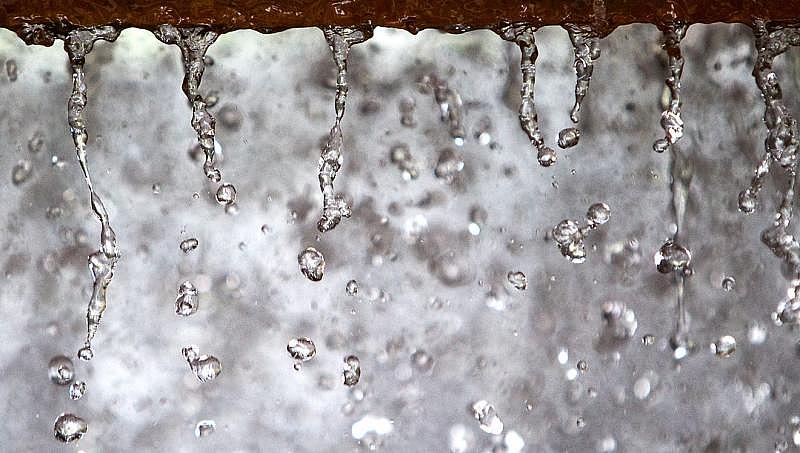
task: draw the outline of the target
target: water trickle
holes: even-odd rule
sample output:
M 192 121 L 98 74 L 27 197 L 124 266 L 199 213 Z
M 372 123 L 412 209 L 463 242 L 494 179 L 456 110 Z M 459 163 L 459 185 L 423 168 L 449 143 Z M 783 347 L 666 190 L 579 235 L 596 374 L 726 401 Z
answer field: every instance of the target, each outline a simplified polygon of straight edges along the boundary
M 175 313 L 181 316 L 188 316 L 197 312 L 199 303 L 199 297 L 197 288 L 190 281 L 185 281 L 180 286 L 178 290 L 178 294 L 175 301 Z
M 74 375 L 74 369 L 73 362 L 67 357 L 59 354 L 51 359 L 48 364 L 48 378 L 54 383 L 58 385 L 66 385 L 73 381 Z
M 189 365 L 191 370 L 200 382 L 208 382 L 212 381 L 221 373 L 222 369 L 220 361 L 215 356 L 204 354 L 200 355 L 197 346 L 192 345 L 182 348 L 182 354 Z
M 552 229 L 551 236 L 554 240 L 562 255 L 574 263 L 583 263 L 586 258 L 586 253 L 584 240 L 592 230 L 603 224 L 607 223 L 610 218 L 610 207 L 604 203 L 595 203 L 588 209 L 586 214 L 587 226 L 581 226 L 578 221 L 570 219 L 563 220 Z
M 575 57 L 574 64 L 574 69 L 576 74 L 575 97 L 575 102 L 570 114 L 570 118 L 576 125 L 580 120 L 580 116 L 581 104 L 588 90 L 591 79 L 593 73 L 594 63 L 600 56 L 599 39 L 594 31 L 590 27 L 571 24 L 565 26 L 572 44 Z M 576 144 L 578 139 L 576 136 L 575 142 Z
M 335 193 L 333 183 L 341 167 L 343 160 L 342 152 L 343 142 L 341 123 L 344 113 L 348 89 L 347 76 L 347 58 L 352 45 L 365 41 L 371 37 L 372 29 L 358 29 L 342 27 L 330 27 L 323 30 L 325 37 L 332 52 L 337 69 L 335 104 L 336 118 L 325 145 L 322 149 L 319 164 L 318 180 L 323 197 L 322 213 L 317 225 L 318 230 L 323 233 L 335 228 L 343 218 L 349 218 L 351 214 L 350 208 L 341 194 Z
M 316 355 L 316 348 L 314 342 L 310 339 L 306 337 L 291 338 L 287 344 L 287 351 L 294 361 L 294 368 L 298 371 L 300 368 L 302 363 L 310 360 Z
M 81 439 L 86 433 L 88 429 L 88 425 L 86 421 L 80 417 L 69 413 L 61 413 L 56 419 L 54 423 L 54 435 L 57 440 L 63 443 L 69 443 Z
M 487 433 L 495 435 L 502 433 L 504 426 L 493 405 L 484 400 L 479 400 L 471 405 L 471 412 L 474 418 L 479 422 L 479 426 L 481 430 Z
M 306 247 L 298 256 L 298 263 L 301 271 L 310 281 L 319 281 L 323 278 L 325 267 L 325 259 L 321 252 L 312 247 Z
M 68 392 L 69 397 L 73 400 L 77 400 L 83 397 L 86 391 L 87 387 L 86 383 L 82 381 L 74 381 L 70 386 Z
M 190 239 L 183 240 L 180 244 L 180 248 L 183 253 L 187 254 L 196 249 L 199 245 L 199 241 L 195 238 L 188 238 Z
M 519 271 L 510 271 L 507 275 L 507 279 L 510 284 L 515 288 L 519 290 L 525 290 L 527 287 L 527 277 L 523 272 Z
M 735 353 L 736 347 L 736 343 L 735 338 L 729 335 L 726 335 L 721 337 L 716 341 L 710 345 L 711 352 L 715 354 L 717 357 L 726 358 L 731 356 Z
M 535 65 L 538 54 L 535 38 L 535 27 L 528 24 L 511 24 L 496 31 L 504 39 L 515 43 L 520 47 L 521 55 L 520 67 L 522 72 L 521 91 L 521 104 L 519 110 L 519 119 L 521 127 L 528 137 L 537 153 L 537 159 L 541 166 L 548 167 L 556 162 L 556 152 L 551 148 L 546 146 L 539 128 L 534 95 L 536 69 Z
M 157 39 L 167 44 L 177 45 L 181 51 L 184 74 L 182 89 L 192 108 L 192 115 L 191 124 L 197 135 L 198 143 L 204 154 L 205 158 L 203 165 L 204 174 L 210 180 L 217 183 L 221 181 L 222 174 L 215 164 L 215 118 L 208 110 L 208 104 L 205 98 L 200 94 L 199 89 L 206 64 L 205 55 L 208 49 L 216 40 L 219 34 L 204 27 L 179 28 L 166 24 L 153 31 Z
M 665 81 L 666 85 L 669 89 L 669 99 L 667 108 L 662 113 L 660 122 L 665 134 L 664 138 L 656 140 L 653 145 L 653 150 L 660 153 L 667 150 L 683 136 L 683 121 L 681 117 L 681 100 L 680 95 L 681 79 L 684 63 L 680 48 L 680 43 L 686 32 L 687 26 L 683 24 L 672 24 L 663 31 L 664 35 L 663 47 L 667 54 L 669 74 Z
M 119 36 L 120 30 L 111 26 L 76 29 L 61 37 L 64 41 L 64 47 L 69 57 L 73 81 L 72 92 L 68 100 L 68 121 L 76 152 L 83 175 L 90 194 L 90 205 L 101 226 L 100 239 L 100 249 L 89 256 L 88 260 L 93 279 L 93 289 L 87 310 L 87 334 L 84 346 L 77 352 L 81 360 L 91 360 L 93 353 L 91 342 L 95 336 L 103 314 L 107 306 L 107 288 L 113 278 L 113 274 L 119 255 L 115 233 L 111 227 L 109 217 L 101 198 L 94 190 L 87 160 L 87 146 L 88 135 L 83 114 L 88 98 L 84 70 L 85 57 L 92 49 L 97 40 L 113 41 Z
M 359 358 L 353 355 L 345 357 L 344 361 L 343 372 L 343 381 L 344 385 L 350 387 L 355 385 L 360 381 L 361 371 L 360 362 Z
M 202 420 L 196 423 L 194 433 L 196 438 L 200 438 L 209 436 L 214 433 L 216 428 L 216 424 L 214 420 Z

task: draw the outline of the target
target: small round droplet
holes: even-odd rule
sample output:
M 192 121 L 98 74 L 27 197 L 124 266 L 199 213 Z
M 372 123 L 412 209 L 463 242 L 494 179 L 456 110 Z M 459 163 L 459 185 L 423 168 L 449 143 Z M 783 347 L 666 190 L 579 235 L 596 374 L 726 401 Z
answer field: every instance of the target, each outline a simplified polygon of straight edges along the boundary
M 195 238 L 188 238 L 190 239 L 183 240 L 180 244 L 180 248 L 183 253 L 187 254 L 196 249 L 199 245 L 199 241 Z
M 556 162 L 556 152 L 551 148 L 547 147 L 543 147 L 538 150 L 537 159 L 540 165 L 544 167 L 548 167 L 552 165 Z
M 88 425 L 84 419 L 73 414 L 67 413 L 61 413 L 56 419 L 54 423 L 54 435 L 57 440 L 63 443 L 69 443 L 80 439 L 85 435 L 88 429 Z
M 83 361 L 89 361 L 93 359 L 94 353 L 90 346 L 89 345 L 85 345 L 79 349 L 78 354 L 79 359 Z
M 81 381 L 75 381 L 70 385 L 68 394 L 71 400 L 77 400 L 83 397 L 86 391 L 87 386 L 85 382 Z
M 310 281 L 320 281 L 323 277 L 325 265 L 324 255 L 316 249 L 312 247 L 306 247 L 298 256 L 298 263 L 301 271 Z
M 359 382 L 361 374 L 360 360 L 355 355 L 349 355 L 344 360 L 343 375 L 343 379 L 344 385 L 349 387 L 355 385 Z
M 512 271 L 507 273 L 507 278 L 508 282 L 515 288 L 519 290 L 525 290 L 527 287 L 527 277 L 523 272 L 519 271 Z
M 581 372 L 582 374 L 587 372 L 588 368 L 588 363 L 584 360 L 579 360 L 576 365 L 577 370 Z
M 235 188 L 232 184 L 226 183 L 221 185 L 218 189 L 216 193 L 216 199 L 219 204 L 224 206 L 228 206 L 233 204 L 236 200 L 237 193 Z
M 580 130 L 574 127 L 572 127 L 561 130 L 558 135 L 558 146 L 564 149 L 568 148 L 573 147 L 578 144 L 580 137 Z
M 669 143 L 666 139 L 662 138 L 655 141 L 652 147 L 654 151 L 658 153 L 662 153 L 669 149 L 670 144 Z
M 734 277 L 730 276 L 724 276 L 722 280 L 721 286 L 724 291 L 729 292 L 733 290 L 734 290 L 736 282 Z
M 736 343 L 735 338 L 729 335 L 726 335 L 721 337 L 715 342 L 711 344 L 711 351 L 717 356 L 722 358 L 726 358 L 731 356 L 735 353 L 736 347 Z
M 480 429 L 488 434 L 498 435 L 502 433 L 504 426 L 493 405 L 484 400 L 479 400 L 471 405 L 472 414 L 476 420 L 478 420 Z
M 51 381 L 58 385 L 66 385 L 73 381 L 74 375 L 74 368 L 73 363 L 67 356 L 59 355 L 54 357 L 49 361 L 48 368 L 48 374 Z
M 663 244 L 659 250 L 654 256 L 654 261 L 659 272 L 666 274 L 672 272 L 679 272 L 688 273 L 692 258 L 690 250 L 670 240 Z
M 314 342 L 310 339 L 306 337 L 298 337 L 290 339 L 287 345 L 287 351 L 295 362 L 294 368 L 298 370 L 301 363 L 311 360 L 316 355 L 316 348 Z
M 605 203 L 600 202 L 592 205 L 588 208 L 586 216 L 588 222 L 590 226 L 594 226 L 601 225 L 607 223 L 610 217 L 610 207 Z
M 178 294 L 175 301 L 175 309 L 177 315 L 184 316 L 188 316 L 198 312 L 199 296 L 196 288 L 190 281 L 185 281 L 180 286 L 178 290 Z
M 214 433 L 216 428 L 216 424 L 214 420 L 202 420 L 196 423 L 194 434 L 198 438 L 206 437 Z
M 346 294 L 349 296 L 355 296 L 358 292 L 359 288 L 358 284 L 356 280 L 351 280 L 347 282 L 345 290 L 346 290 Z

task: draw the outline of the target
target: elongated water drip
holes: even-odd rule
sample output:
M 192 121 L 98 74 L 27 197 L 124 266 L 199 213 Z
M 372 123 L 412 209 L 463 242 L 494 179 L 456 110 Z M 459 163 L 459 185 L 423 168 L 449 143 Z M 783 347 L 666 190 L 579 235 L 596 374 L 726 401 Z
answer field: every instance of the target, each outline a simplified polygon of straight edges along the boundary
M 441 121 L 447 124 L 449 134 L 456 146 L 463 146 L 465 138 L 465 130 L 463 124 L 463 103 L 460 94 L 448 84 L 446 80 L 441 79 L 433 74 L 424 77 L 420 83 L 424 87 L 425 91 L 431 91 L 435 101 L 439 108 L 440 116 Z
M 670 188 L 672 195 L 672 207 L 675 229 L 671 242 L 682 247 L 683 237 L 683 229 L 685 222 L 685 214 L 689 196 L 689 189 L 694 173 L 693 163 L 685 154 L 671 146 L 670 170 L 671 176 Z M 673 274 L 676 286 L 676 318 L 675 329 L 671 338 L 672 347 L 677 351 L 682 348 L 682 352 L 675 356 L 679 357 L 691 348 L 688 332 L 688 325 L 686 319 L 685 292 L 686 280 L 692 272 L 688 262 L 686 266 L 681 266 L 674 270 Z M 689 249 L 684 249 L 689 253 Z
M 535 40 L 535 27 L 528 24 L 512 24 L 496 30 L 503 39 L 516 43 L 519 47 L 521 52 L 520 66 L 522 75 L 521 86 L 521 104 L 519 110 L 519 119 L 521 127 L 528 137 L 537 152 L 537 159 L 541 166 L 547 167 L 555 163 L 557 153 L 551 148 L 546 146 L 539 128 L 534 95 L 536 69 L 535 64 L 538 57 L 538 51 Z
M 350 218 L 351 210 L 345 199 L 339 194 L 335 193 L 333 183 L 341 167 L 343 160 L 342 154 L 343 142 L 341 123 L 344 114 L 348 89 L 347 78 L 347 60 L 351 46 L 369 39 L 372 35 L 372 29 L 357 29 L 342 27 L 330 27 L 323 30 L 325 37 L 332 52 L 337 69 L 335 104 L 336 118 L 325 145 L 322 150 L 319 165 L 318 179 L 323 198 L 322 214 L 317 224 L 318 230 L 323 233 L 335 228 L 343 218 Z
M 93 288 L 87 311 L 87 334 L 84 346 L 79 350 L 78 355 L 82 360 L 90 360 L 93 356 L 91 342 L 95 336 L 103 314 L 107 306 L 107 289 L 113 277 L 114 269 L 119 257 L 115 233 L 111 227 L 108 214 L 99 195 L 95 192 L 88 167 L 86 146 L 88 137 L 83 114 L 88 99 L 84 70 L 85 58 L 97 40 L 115 41 L 121 31 L 111 26 L 86 29 L 76 29 L 63 36 L 65 50 L 68 54 L 72 71 L 73 85 L 72 92 L 68 100 L 68 121 L 76 152 L 90 195 L 91 208 L 101 225 L 100 242 L 100 249 L 89 256 L 89 267 L 93 277 Z
M 198 143 L 204 153 L 205 157 L 203 168 L 205 176 L 213 182 L 219 183 L 222 178 L 221 171 L 215 166 L 215 117 L 208 111 L 206 99 L 199 93 L 199 88 L 205 68 L 205 55 L 209 47 L 215 42 L 219 34 L 204 27 L 178 28 L 172 25 L 162 25 L 152 33 L 163 43 L 177 45 L 181 51 L 184 74 L 182 89 L 192 108 L 192 117 L 191 124 L 197 135 Z
M 580 120 L 581 104 L 588 90 L 592 75 L 595 61 L 600 57 L 599 39 L 593 30 L 589 26 L 567 25 L 565 27 L 572 43 L 575 57 L 574 68 L 576 76 L 575 93 L 575 101 L 569 117 L 573 123 L 578 124 Z M 566 128 L 560 132 L 559 147 L 566 148 L 576 145 L 580 136 L 578 128 Z M 562 137 L 569 138 L 562 141 Z
M 680 48 L 680 43 L 686 33 L 687 25 L 677 23 L 669 26 L 664 30 L 664 42 L 662 47 L 667 52 L 669 74 L 665 81 L 666 86 L 669 90 L 669 102 L 661 116 L 660 123 L 665 133 L 665 137 L 654 142 L 653 150 L 660 153 L 667 150 L 683 136 L 683 121 L 681 117 L 681 101 L 680 96 L 681 78 L 684 62 Z

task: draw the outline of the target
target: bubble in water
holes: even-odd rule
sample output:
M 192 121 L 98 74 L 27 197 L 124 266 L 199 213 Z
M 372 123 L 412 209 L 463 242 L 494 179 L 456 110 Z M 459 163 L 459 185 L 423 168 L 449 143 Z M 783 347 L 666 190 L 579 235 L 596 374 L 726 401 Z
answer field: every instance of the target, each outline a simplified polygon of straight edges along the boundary
M 310 360 L 316 355 L 316 348 L 314 342 L 310 339 L 306 337 L 298 337 L 290 339 L 287 345 L 287 350 L 289 354 L 295 361 L 294 368 L 299 370 L 301 364 Z
M 724 291 L 728 292 L 732 291 L 735 287 L 736 282 L 734 277 L 730 276 L 724 276 L 722 280 L 721 286 Z
M 175 309 L 177 315 L 184 316 L 188 316 L 197 312 L 198 308 L 199 298 L 198 291 L 194 285 L 189 281 L 185 281 L 180 286 L 178 290 L 178 294 L 175 301 Z
M 221 373 L 222 369 L 220 361 L 214 356 L 205 354 L 200 355 L 197 347 L 193 345 L 182 347 L 182 355 L 187 361 L 192 371 L 200 382 L 209 382 L 215 379 Z
M 306 247 L 298 256 L 298 263 L 301 271 L 310 281 L 319 281 L 323 278 L 325 267 L 325 262 L 324 257 L 321 252 L 312 247 Z
M 235 187 L 231 184 L 227 183 L 223 183 L 218 189 L 216 193 L 216 200 L 220 205 L 224 206 L 228 206 L 233 204 L 236 200 L 236 195 L 237 195 Z
M 347 282 L 345 290 L 346 290 L 346 294 L 349 296 L 355 296 L 358 292 L 359 288 L 358 284 L 356 280 L 351 280 Z
M 202 420 L 196 423 L 194 432 L 196 437 L 199 438 L 205 437 L 213 434 L 216 428 L 216 424 L 214 420 Z
M 344 361 L 343 374 L 343 381 L 344 385 L 349 387 L 355 385 L 359 382 L 361 374 L 360 360 L 354 354 L 349 356 L 345 357 Z
M 564 149 L 568 148 L 573 147 L 578 144 L 580 137 L 580 130 L 574 127 L 570 127 L 560 131 L 558 137 L 558 146 Z
M 66 385 L 73 381 L 74 375 L 74 369 L 73 362 L 67 357 L 59 354 L 51 359 L 48 364 L 48 375 L 50 380 L 57 385 Z
M 515 288 L 519 290 L 525 290 L 527 287 L 527 279 L 526 275 L 522 272 L 518 271 L 510 271 L 507 275 L 507 279 L 510 284 Z
M 719 338 L 718 340 L 711 344 L 711 350 L 715 355 L 719 357 L 726 358 L 731 356 L 735 353 L 736 347 L 736 343 L 735 338 L 729 335 L 726 335 Z
M 690 267 L 692 257 L 690 250 L 670 240 L 668 240 L 661 246 L 659 250 L 654 256 L 654 261 L 659 272 L 666 274 L 672 272 L 679 272 L 686 274 L 691 272 Z
M 504 426 L 493 405 L 484 400 L 480 400 L 472 404 L 471 408 L 472 414 L 479 423 L 479 426 L 481 430 L 489 434 L 498 435 L 503 431 Z
M 188 238 L 190 239 L 183 240 L 180 244 L 180 248 L 183 253 L 187 254 L 192 251 L 196 249 L 199 245 L 199 241 L 195 238 Z
M 20 185 L 27 181 L 30 177 L 32 173 L 33 167 L 31 162 L 27 160 L 21 160 L 12 168 L 12 183 L 16 186 Z
M 610 214 L 611 210 L 609 206 L 605 203 L 596 203 L 590 206 L 587 211 L 586 218 L 590 226 L 594 226 L 606 224 L 610 218 Z
M 638 323 L 634 311 L 621 302 L 607 302 L 602 305 L 602 317 L 608 330 L 614 338 L 621 339 L 628 339 L 634 335 L 638 327 Z
M 77 400 L 83 397 L 86 391 L 87 386 L 85 382 L 81 381 L 75 381 L 70 385 L 68 393 L 70 398 L 73 400 Z
M 464 168 L 464 160 L 451 148 L 445 148 L 439 152 L 438 160 L 434 172 L 436 177 L 450 184 L 454 181 L 456 177 Z
M 63 443 L 69 443 L 81 439 L 86 433 L 88 429 L 88 425 L 84 419 L 73 414 L 67 413 L 61 413 L 56 419 L 54 423 L 54 435 L 57 440 Z

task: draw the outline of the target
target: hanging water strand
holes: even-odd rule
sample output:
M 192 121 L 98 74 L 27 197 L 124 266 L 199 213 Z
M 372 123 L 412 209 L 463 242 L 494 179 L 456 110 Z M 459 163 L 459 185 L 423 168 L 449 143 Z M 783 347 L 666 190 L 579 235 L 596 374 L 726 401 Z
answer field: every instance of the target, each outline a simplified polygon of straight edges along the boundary
M 180 48 L 184 70 L 182 89 L 192 108 L 192 117 L 191 124 L 197 135 L 198 143 L 205 156 L 203 167 L 206 178 L 218 184 L 222 178 L 221 171 L 215 166 L 215 118 L 207 109 L 208 105 L 205 99 L 199 92 L 199 88 L 205 68 L 205 55 L 210 45 L 214 43 L 219 35 L 215 32 L 203 27 L 180 28 L 170 25 L 162 25 L 153 32 L 158 39 L 166 44 L 174 44 Z
M 589 26 L 569 25 L 565 26 L 571 41 L 575 55 L 574 68 L 576 76 L 575 93 L 575 101 L 570 114 L 571 121 L 577 125 L 580 120 L 581 104 L 588 90 L 592 75 L 595 61 L 600 57 L 599 39 Z M 562 148 L 568 148 L 576 145 L 580 137 L 580 130 L 576 127 L 571 127 L 560 130 L 558 144 Z
M 73 82 L 72 92 L 68 100 L 68 120 L 78 160 L 87 186 L 89 190 L 91 207 L 101 226 L 99 250 L 89 255 L 88 262 L 93 278 L 92 294 L 87 307 L 87 334 L 84 346 L 78 352 L 79 359 L 90 360 L 93 356 L 91 342 L 95 336 L 107 304 L 107 289 L 113 277 L 114 269 L 119 257 L 118 248 L 114 231 L 111 227 L 107 211 L 99 195 L 95 192 L 88 167 L 86 146 L 88 138 L 83 112 L 88 100 L 84 69 L 85 57 L 92 49 L 95 42 L 99 40 L 114 41 L 121 31 L 111 26 L 99 27 L 73 30 L 63 37 L 65 49 L 69 57 Z
M 684 62 L 680 48 L 680 43 L 684 36 L 688 27 L 684 24 L 673 24 L 664 29 L 664 42 L 662 46 L 667 53 L 669 74 L 665 81 L 666 86 L 669 90 L 669 101 L 667 107 L 662 113 L 660 123 L 665 133 L 665 137 L 654 141 L 653 150 L 659 153 L 666 151 L 683 136 L 683 121 L 681 115 L 680 85 Z
M 321 153 L 318 176 L 320 189 L 323 196 L 323 204 L 322 213 L 317 225 L 318 230 L 323 233 L 335 228 L 343 218 L 349 218 L 351 214 L 350 206 L 341 194 L 335 193 L 333 183 L 342 164 L 343 160 L 342 154 L 343 142 L 341 123 L 344 113 L 348 89 L 347 78 L 347 60 L 349 52 L 351 46 L 366 40 L 372 35 L 372 29 L 357 29 L 341 27 L 331 27 L 323 30 L 325 37 L 332 52 L 337 69 L 335 104 L 336 119 Z
M 528 137 L 537 152 L 537 159 L 541 166 L 548 167 L 556 162 L 556 152 L 551 148 L 546 146 L 538 125 L 538 117 L 536 113 L 534 91 L 536 70 L 535 65 L 538 54 L 534 35 L 535 29 L 531 24 L 512 24 L 498 30 L 498 34 L 504 39 L 515 43 L 519 46 L 521 53 L 520 66 L 522 74 L 521 87 L 521 104 L 519 110 L 519 119 L 521 127 Z

